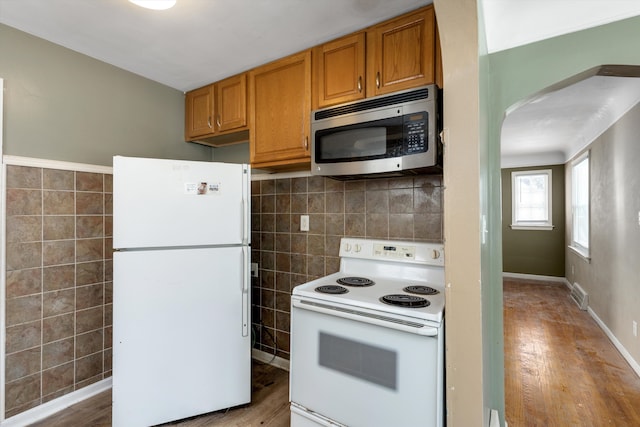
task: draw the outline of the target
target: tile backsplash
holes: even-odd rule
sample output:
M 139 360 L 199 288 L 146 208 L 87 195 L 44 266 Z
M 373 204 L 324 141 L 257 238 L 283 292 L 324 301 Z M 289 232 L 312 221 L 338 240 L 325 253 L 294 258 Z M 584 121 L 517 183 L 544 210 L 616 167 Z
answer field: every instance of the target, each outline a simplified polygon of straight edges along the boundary
M 291 290 L 297 285 L 339 271 L 339 242 L 343 236 L 414 241 L 443 242 L 442 205 L 442 175 L 420 175 L 419 176 L 369 180 L 339 181 L 322 177 L 281 178 L 252 181 L 252 262 L 259 264 L 259 277 L 252 280 L 252 322 L 254 337 L 254 348 L 289 360 L 290 302 Z M 309 232 L 300 231 L 300 215 L 309 215 Z
M 100 380 L 111 376 L 112 273 L 112 176 L 108 174 L 8 165 L 6 180 L 6 304 L 5 417 L 9 417 Z

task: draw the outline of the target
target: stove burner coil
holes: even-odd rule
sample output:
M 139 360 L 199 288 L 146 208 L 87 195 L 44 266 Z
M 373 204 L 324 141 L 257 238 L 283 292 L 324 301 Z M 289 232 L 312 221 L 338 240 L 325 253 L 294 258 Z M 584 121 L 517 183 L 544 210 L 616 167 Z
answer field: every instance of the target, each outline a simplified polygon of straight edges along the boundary
M 405 292 L 422 295 L 435 295 L 439 293 L 439 291 L 433 288 L 428 286 L 418 285 L 411 285 L 413 286 L 408 286 L 403 289 Z
M 400 294 L 389 294 L 391 295 L 386 295 L 380 298 L 380 301 L 386 304 L 397 306 L 412 308 L 417 308 L 426 307 L 430 305 L 430 303 L 427 299 L 420 297 L 412 295 Z
M 335 281 L 342 285 L 348 286 L 361 287 L 371 286 L 376 283 L 367 278 L 357 277 L 343 277 L 345 278 L 340 278 Z
M 315 288 L 315 291 L 320 293 L 331 294 L 343 294 L 349 292 L 348 289 L 338 285 L 322 285 L 324 286 L 319 286 Z

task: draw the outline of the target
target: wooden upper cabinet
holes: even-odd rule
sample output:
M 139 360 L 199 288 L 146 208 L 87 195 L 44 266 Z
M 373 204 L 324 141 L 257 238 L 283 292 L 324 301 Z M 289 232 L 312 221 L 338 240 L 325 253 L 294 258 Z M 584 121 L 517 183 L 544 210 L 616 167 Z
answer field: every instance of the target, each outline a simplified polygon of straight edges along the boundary
M 317 104 L 313 108 L 320 108 L 336 104 L 353 101 L 364 98 L 366 94 L 365 87 L 365 41 L 366 37 L 364 31 L 319 46 L 314 49 L 314 59 L 315 63 L 314 76 L 317 93 Z
M 196 141 L 215 146 L 227 144 L 224 142 L 220 144 L 211 138 L 247 129 L 247 77 L 245 73 L 194 90 L 187 93 L 185 99 L 185 140 L 190 141 Z
M 368 88 L 372 89 L 368 96 L 380 95 L 410 88 L 435 83 L 434 53 L 435 47 L 435 18 L 433 6 L 429 6 L 416 12 L 405 15 L 370 28 L 367 32 L 367 43 L 368 57 L 367 80 Z
M 309 137 L 310 131 L 311 87 L 311 51 L 307 50 L 257 68 L 249 72 L 250 118 L 252 125 L 250 129 L 250 160 L 253 167 L 274 168 L 288 168 L 310 163 Z
M 443 89 L 443 68 L 441 52 L 441 46 L 438 27 L 436 21 L 435 44 L 435 83 L 439 88 Z
M 185 140 L 190 141 L 202 136 L 213 134 L 214 130 L 212 119 L 213 115 L 214 85 L 213 84 L 188 92 L 185 98 Z
M 374 96 L 441 82 L 441 71 L 436 44 L 436 26 L 433 6 L 428 6 L 416 11 L 373 26 L 365 30 L 321 45 L 314 48 L 314 74 L 313 79 L 314 89 L 313 108 L 321 108 Z
M 241 74 L 216 83 L 216 104 L 217 108 L 216 115 L 216 125 L 218 131 L 226 131 L 247 126 L 247 102 L 246 79 L 246 74 Z

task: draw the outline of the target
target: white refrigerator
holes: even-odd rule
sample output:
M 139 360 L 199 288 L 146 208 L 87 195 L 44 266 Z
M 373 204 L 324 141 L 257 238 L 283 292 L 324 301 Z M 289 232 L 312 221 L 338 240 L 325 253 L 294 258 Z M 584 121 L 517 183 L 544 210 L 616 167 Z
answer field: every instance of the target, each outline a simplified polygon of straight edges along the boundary
M 139 158 L 115 156 L 113 162 L 113 379 L 113 427 L 151 426 L 247 403 L 251 397 L 250 268 L 250 166 L 243 164 L 234 164 Z

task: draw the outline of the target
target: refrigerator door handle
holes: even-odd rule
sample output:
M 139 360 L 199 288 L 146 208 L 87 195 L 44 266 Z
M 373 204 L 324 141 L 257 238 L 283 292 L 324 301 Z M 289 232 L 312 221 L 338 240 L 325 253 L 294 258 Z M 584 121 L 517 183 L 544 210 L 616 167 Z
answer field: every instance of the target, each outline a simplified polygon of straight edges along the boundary
M 250 221 L 251 209 L 251 184 L 250 165 L 244 165 L 243 182 L 243 188 L 241 212 L 242 222 L 242 245 L 249 245 L 251 240 L 251 219 Z
M 242 229 L 242 242 L 243 246 L 248 244 L 247 234 L 248 236 L 247 223 L 247 216 L 248 214 L 247 209 L 247 205 L 245 200 L 243 197 L 241 204 L 241 215 L 242 221 L 241 225 Z
M 242 315 L 242 336 L 244 337 L 248 336 L 249 332 L 249 317 L 250 309 L 249 286 L 250 275 L 249 262 L 249 256 L 248 252 L 249 250 L 247 246 L 243 246 L 242 249 Z

